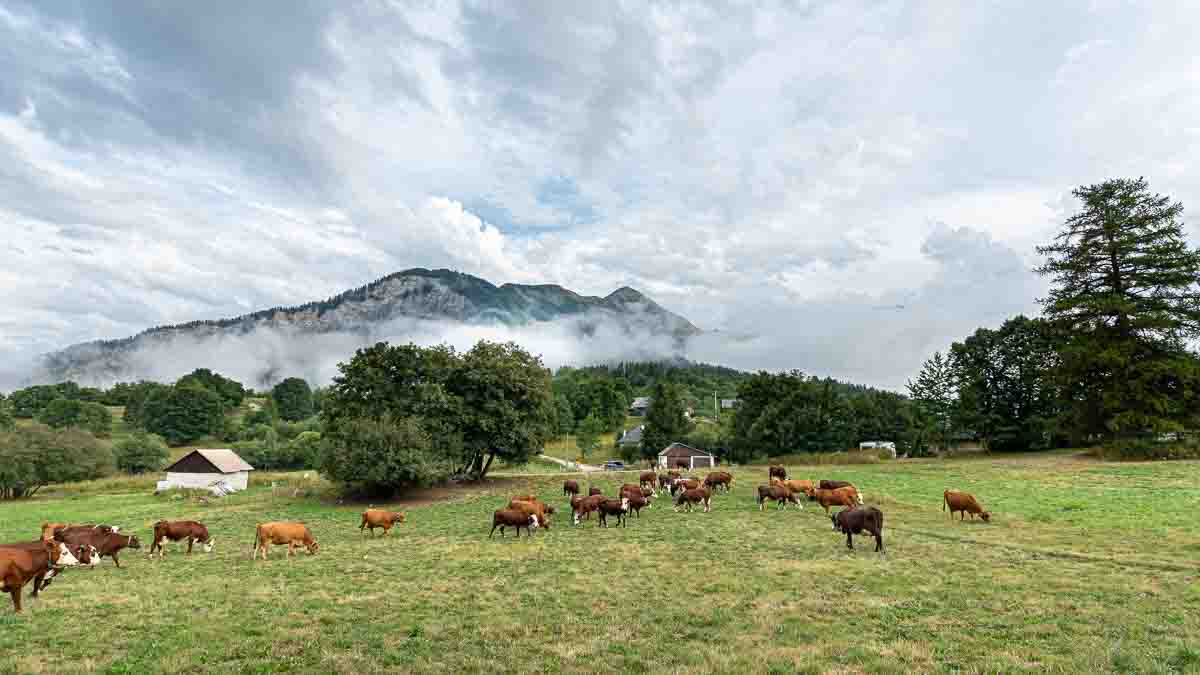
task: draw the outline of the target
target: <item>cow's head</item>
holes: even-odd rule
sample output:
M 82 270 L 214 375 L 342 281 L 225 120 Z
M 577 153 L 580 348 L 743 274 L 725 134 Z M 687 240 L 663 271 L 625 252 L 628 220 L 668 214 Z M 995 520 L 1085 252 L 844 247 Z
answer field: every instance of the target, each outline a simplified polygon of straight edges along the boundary
M 621 497 L 621 510 L 625 512 L 629 510 L 629 497 Z
M 546 529 L 550 529 L 550 523 L 549 519 L 546 515 L 542 515 L 540 519 L 540 525 Z
M 832 513 L 830 516 L 832 523 L 833 529 L 835 532 L 840 530 L 838 518 L 840 512 L 836 513 Z
M 985 523 L 990 521 L 990 513 L 986 511 L 982 511 L 980 515 L 982 519 Z
M 548 504 L 544 504 L 546 513 L 550 514 L 554 514 L 556 511 L 554 507 Z
M 46 545 L 49 558 L 53 566 L 63 567 L 74 566 L 78 566 L 80 563 L 78 559 L 72 552 L 70 548 L 67 544 L 60 542 L 55 543 L 47 543 Z
M 210 538 L 206 541 L 202 543 L 203 549 L 205 553 L 211 553 L 213 549 L 215 544 L 214 540 Z
M 530 530 L 539 528 L 538 518 L 534 515 L 530 515 L 529 518 L 528 525 Z
M 314 540 L 306 545 L 306 547 L 310 555 L 316 555 L 319 549 L 319 544 Z
M 129 535 L 127 542 L 127 547 L 133 549 L 140 549 L 141 547 L 140 543 L 136 536 L 137 535 Z

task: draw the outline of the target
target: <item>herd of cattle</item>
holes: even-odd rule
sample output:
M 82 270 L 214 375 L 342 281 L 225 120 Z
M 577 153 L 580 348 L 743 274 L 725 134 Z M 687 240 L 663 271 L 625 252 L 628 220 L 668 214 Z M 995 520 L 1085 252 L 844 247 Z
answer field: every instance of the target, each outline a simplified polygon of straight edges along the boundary
M 9 592 L 16 612 L 22 612 L 21 595 L 24 587 L 33 581 L 31 597 L 36 598 L 66 567 L 98 565 L 102 558 L 111 558 L 118 569 L 120 551 L 142 548 L 136 535 L 121 534 L 119 526 L 43 523 L 40 540 L 0 545 L 0 590 Z M 615 498 L 606 496 L 598 487 L 591 487 L 587 496 L 582 496 L 577 480 L 565 480 L 562 493 L 568 498 L 574 526 L 596 513 L 599 527 L 607 527 L 609 518 L 615 518 L 615 524 L 624 527 L 629 512 L 639 516 L 663 490 L 673 500 L 674 510 L 699 508 L 708 513 L 714 493 L 729 492 L 735 479 L 726 471 L 712 471 L 702 480 L 673 470 L 661 475 L 651 471 L 641 473 L 639 483 L 622 485 Z M 877 508 L 865 505 L 861 491 L 846 481 L 823 480 L 816 482 L 790 479 L 784 467 L 770 466 L 767 484 L 757 486 L 756 502 L 761 511 L 772 500 L 782 509 L 790 504 L 802 509 L 798 494 L 821 505 L 831 520 L 834 531 L 846 534 L 848 548 L 853 549 L 852 535 L 866 532 L 875 538 L 875 551 L 883 552 L 883 513 Z M 498 528 L 503 538 L 506 527 L 515 529 L 518 539 L 523 528 L 531 538 L 533 529 L 550 528 L 550 518 L 557 510 L 533 494 L 514 496 L 506 506 L 494 512 L 490 539 Z M 287 545 L 289 559 L 298 545 L 315 555 L 320 547 L 306 525 L 298 522 L 269 522 L 256 527 L 251 559 L 266 558 L 269 545 Z M 149 554 L 163 558 L 165 541 L 187 543 L 187 555 L 199 543 L 207 554 L 215 545 L 205 525 L 195 521 L 164 521 L 155 522 Z M 946 490 L 943 495 L 942 509 L 965 519 L 967 513 L 989 522 L 990 516 L 969 493 Z M 405 513 L 370 509 L 361 514 L 360 534 L 380 528 L 386 536 L 394 525 L 405 522 Z M 831 515 L 830 507 L 844 507 Z

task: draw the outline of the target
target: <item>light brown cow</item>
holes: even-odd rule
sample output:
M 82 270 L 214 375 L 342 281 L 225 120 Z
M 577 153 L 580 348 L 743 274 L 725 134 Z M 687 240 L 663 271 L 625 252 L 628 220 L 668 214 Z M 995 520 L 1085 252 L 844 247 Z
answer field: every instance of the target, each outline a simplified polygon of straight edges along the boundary
M 256 559 L 261 551 L 264 561 L 267 557 L 268 547 L 272 545 L 288 545 L 287 557 L 290 559 L 297 544 L 303 545 L 312 556 L 318 552 L 319 546 L 304 523 L 296 522 L 270 522 L 257 525 L 252 559 Z
M 536 495 L 527 494 L 525 495 L 518 495 L 513 497 L 514 500 L 524 501 L 538 505 L 548 514 L 552 514 L 556 513 L 556 509 L 551 505 L 539 499 Z
M 383 529 L 383 534 L 387 535 L 392 527 L 397 524 L 404 524 L 406 516 L 405 512 L 394 512 L 385 510 L 373 509 L 369 509 L 363 512 L 360 527 L 360 535 L 368 528 L 374 537 L 374 529 L 378 527 Z
M 990 522 L 990 513 L 982 509 L 979 503 L 971 494 L 963 492 L 946 490 L 943 496 L 943 510 L 945 511 L 949 507 L 951 519 L 956 511 L 961 513 L 960 520 L 965 520 L 965 515 L 970 512 L 973 520 L 978 513 L 984 522 Z
M 23 588 L 30 580 L 34 581 L 32 596 L 37 598 L 40 588 L 44 587 L 43 581 L 51 570 L 58 567 L 75 566 L 80 563 L 70 551 L 66 544 L 51 541 L 41 543 L 41 548 L 17 549 L 0 549 L 0 590 L 9 592 L 16 612 L 22 612 L 21 595 Z
M 856 507 L 862 502 L 856 488 L 850 486 L 829 490 L 819 489 L 811 489 L 807 493 L 811 499 L 817 502 L 824 508 L 826 515 L 829 515 L 829 507 L 834 506 L 843 506 L 851 509 Z
M 796 480 L 798 479 L 783 480 L 776 478 L 772 478 L 771 485 L 780 484 L 788 488 L 792 493 L 799 494 L 803 493 L 807 495 L 809 490 L 816 487 L 811 480 Z
M 70 527 L 70 523 L 62 523 L 44 522 L 41 527 L 41 539 L 46 542 L 53 541 L 55 531 Z
M 544 504 L 514 499 L 508 504 L 507 509 L 512 510 L 518 510 L 524 513 L 535 517 L 539 526 L 544 528 L 549 529 L 549 525 L 548 514 L 544 507 Z

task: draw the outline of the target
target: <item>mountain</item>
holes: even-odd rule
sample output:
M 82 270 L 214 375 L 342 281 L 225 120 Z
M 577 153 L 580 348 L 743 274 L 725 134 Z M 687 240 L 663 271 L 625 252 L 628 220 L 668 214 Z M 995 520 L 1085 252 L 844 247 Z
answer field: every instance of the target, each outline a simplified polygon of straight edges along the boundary
M 194 366 L 230 370 L 225 363 L 241 353 L 260 363 L 242 376 L 248 384 L 263 386 L 301 371 L 330 371 L 326 350 L 339 361 L 349 358 L 354 348 L 380 339 L 401 340 L 416 334 L 426 341 L 452 327 L 504 327 L 517 330 L 551 324 L 577 340 L 628 340 L 634 353 L 615 355 L 637 357 L 681 354 L 689 338 L 702 333 L 693 323 L 663 308 L 633 288 L 623 287 L 603 298 L 581 295 L 556 285 L 493 284 L 477 277 L 449 270 L 416 268 L 395 273 L 328 299 L 298 306 L 267 309 L 238 317 L 151 328 L 129 338 L 82 343 L 41 357 L 37 379 L 100 384 L 129 379 L 170 379 L 173 372 L 186 373 Z M 637 353 L 638 342 L 652 341 L 659 353 Z

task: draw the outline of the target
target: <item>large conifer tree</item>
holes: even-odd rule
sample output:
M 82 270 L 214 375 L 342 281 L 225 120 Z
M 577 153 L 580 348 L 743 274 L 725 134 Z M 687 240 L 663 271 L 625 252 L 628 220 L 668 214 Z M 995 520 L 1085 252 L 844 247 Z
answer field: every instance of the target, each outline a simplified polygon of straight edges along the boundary
M 1052 281 L 1051 293 L 1042 301 L 1045 317 L 1053 322 L 1063 341 L 1060 347 L 1061 364 L 1057 373 L 1069 415 L 1066 421 L 1078 440 L 1094 434 L 1110 438 L 1143 432 L 1178 429 L 1192 418 L 1199 367 L 1188 345 L 1200 335 L 1200 253 L 1187 246 L 1179 218 L 1184 207 L 1165 196 L 1151 193 L 1145 179 L 1114 179 L 1076 189 L 1073 194 L 1081 201 L 1082 210 L 1069 218 L 1052 244 L 1037 249 L 1047 260 L 1037 271 Z

